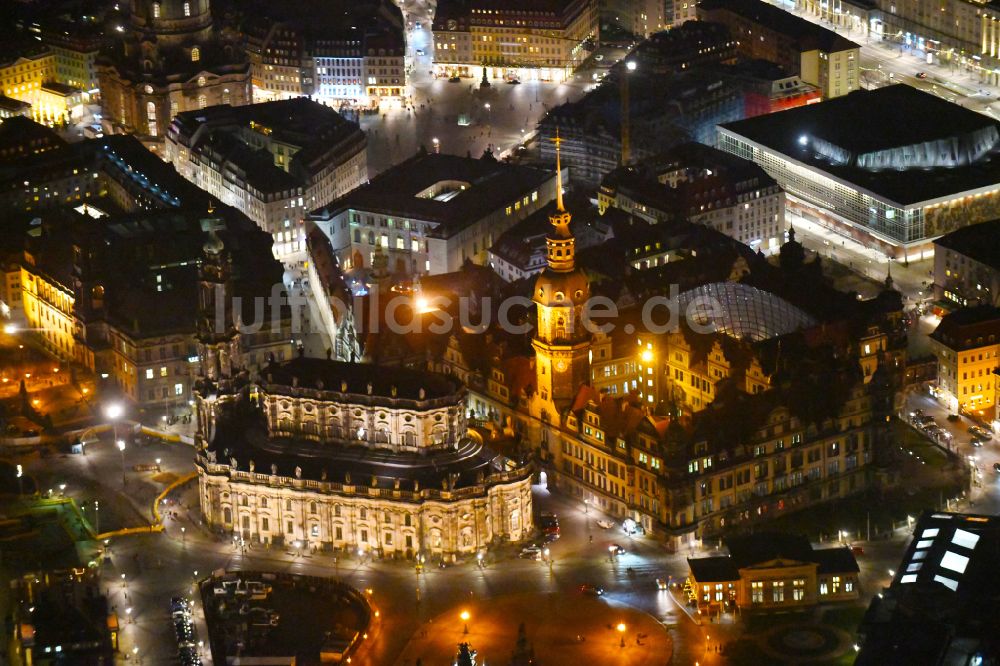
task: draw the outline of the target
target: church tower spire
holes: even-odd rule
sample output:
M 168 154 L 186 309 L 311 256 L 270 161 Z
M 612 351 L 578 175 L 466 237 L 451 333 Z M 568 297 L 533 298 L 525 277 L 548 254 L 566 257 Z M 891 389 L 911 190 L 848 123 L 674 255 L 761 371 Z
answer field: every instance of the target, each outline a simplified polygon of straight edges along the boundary
M 575 240 L 570 230 L 571 216 L 564 207 L 560 147 L 562 142 L 557 129 L 554 141 L 556 148 L 557 185 L 556 209 L 550 216 L 550 222 L 553 228 L 546 240 L 547 258 L 548 267 L 553 271 L 562 272 L 572 272 L 575 267 Z
M 591 337 L 583 322 L 583 311 L 590 296 L 589 283 L 586 274 L 575 265 L 575 240 L 570 230 L 571 215 L 565 208 L 562 191 L 561 152 L 560 148 L 562 141 L 557 132 L 554 142 L 556 147 L 557 188 L 555 209 L 550 216 L 551 230 L 546 238 L 547 266 L 536 280 L 533 295 L 537 316 L 537 326 L 532 344 L 536 354 L 536 393 L 531 412 L 538 416 L 545 412 L 550 416 L 560 413 L 571 404 L 581 385 L 590 381 L 590 367 L 589 356 Z

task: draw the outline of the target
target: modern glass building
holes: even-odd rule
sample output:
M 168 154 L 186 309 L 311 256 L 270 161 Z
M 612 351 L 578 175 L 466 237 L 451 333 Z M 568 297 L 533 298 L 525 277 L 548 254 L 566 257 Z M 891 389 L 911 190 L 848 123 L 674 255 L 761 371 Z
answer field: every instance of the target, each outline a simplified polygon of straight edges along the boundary
M 997 121 L 903 84 L 874 90 L 858 91 L 837 99 L 719 126 L 719 148 L 755 162 L 777 180 L 788 196 L 788 209 L 900 260 L 921 258 L 933 253 L 932 239 L 962 226 L 1000 217 L 1000 160 L 1000 126 Z

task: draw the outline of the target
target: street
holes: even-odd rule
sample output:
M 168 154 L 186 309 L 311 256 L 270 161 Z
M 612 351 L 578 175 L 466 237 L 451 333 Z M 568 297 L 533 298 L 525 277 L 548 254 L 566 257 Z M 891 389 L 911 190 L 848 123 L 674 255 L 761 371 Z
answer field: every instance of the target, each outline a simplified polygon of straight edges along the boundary
M 539 595 L 552 595 L 576 611 L 580 585 L 593 585 L 605 589 L 598 602 L 606 607 L 608 624 L 629 613 L 629 626 L 646 621 L 661 626 L 670 640 L 672 654 L 656 655 L 657 661 L 644 661 L 648 655 L 635 645 L 620 652 L 621 663 L 723 664 L 724 657 L 714 648 L 744 634 L 743 622 L 727 613 L 720 620 L 700 617 L 685 606 L 681 589 L 660 590 L 655 581 L 659 578 L 682 584 L 688 572 L 686 557 L 713 554 L 714 543 L 701 550 L 669 553 L 652 537 L 626 535 L 617 523 L 605 530 L 596 521 L 608 518 L 582 503 L 534 486 L 535 512 L 550 511 L 559 515 L 562 537 L 549 545 L 550 558 L 538 561 L 516 557 L 522 545 L 506 546 L 487 554 L 482 569 L 472 560 L 442 568 L 430 565 L 418 573 L 411 562 L 359 559 L 354 553 L 320 554 L 285 548 L 244 547 L 205 529 L 199 518 L 196 481 L 169 495 L 163 508 L 165 530 L 159 534 L 113 537 L 108 545 L 109 558 L 102 568 L 103 585 L 124 622 L 123 650 L 138 648 L 146 663 L 170 663 L 177 650 L 169 612 L 170 597 L 191 593 L 194 579 L 217 569 L 251 569 L 339 577 L 360 589 L 373 588 L 373 599 L 382 611 L 382 622 L 353 662 L 372 665 L 405 664 L 414 650 L 427 649 L 434 643 L 420 632 L 439 631 L 434 618 L 457 616 L 458 610 L 490 599 L 530 618 Z M 151 439 L 124 450 L 125 486 L 121 484 L 122 456 L 107 436 L 87 447 L 87 455 L 22 456 L 26 471 L 44 488 L 65 486 L 65 494 L 79 501 L 89 521 L 100 521 L 100 531 L 149 522 L 151 503 L 168 481 L 193 471 L 190 446 Z M 909 535 L 901 529 L 891 539 L 864 543 L 865 555 L 860 558 L 863 604 L 888 581 L 887 571 L 897 564 Z M 593 629 L 545 621 L 549 638 L 572 643 L 578 634 L 583 641 L 608 640 L 596 626 L 598 607 L 587 602 Z M 482 643 L 512 647 L 516 633 L 481 638 Z M 993 473 L 987 501 L 982 508 L 999 506 Z M 136 472 L 133 466 L 160 460 L 160 472 Z M 199 637 L 205 637 L 200 601 L 196 600 Z M 623 546 L 625 553 L 612 558 L 607 547 L 613 543 Z M 100 516 L 91 508 L 96 497 L 101 502 Z M 988 465 L 1000 456 L 990 449 Z

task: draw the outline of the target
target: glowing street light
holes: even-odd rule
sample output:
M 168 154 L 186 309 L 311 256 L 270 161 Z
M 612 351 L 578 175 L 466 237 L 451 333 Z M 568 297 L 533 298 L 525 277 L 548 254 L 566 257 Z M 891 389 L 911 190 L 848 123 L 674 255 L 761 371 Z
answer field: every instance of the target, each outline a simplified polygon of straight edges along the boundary
M 468 610 L 463 610 L 460 615 L 460 617 L 464 624 L 464 634 L 468 634 L 469 630 L 468 623 L 471 616 Z
M 434 137 L 432 141 L 434 148 L 435 153 L 440 153 L 440 142 L 438 138 Z
M 124 440 L 117 440 L 116 445 L 121 454 L 122 478 L 122 485 L 124 489 L 126 482 L 125 466 L 124 453 L 126 445 Z
M 624 622 L 619 622 L 616 627 L 616 628 L 620 635 L 620 647 L 623 648 L 625 647 L 624 636 L 627 626 Z

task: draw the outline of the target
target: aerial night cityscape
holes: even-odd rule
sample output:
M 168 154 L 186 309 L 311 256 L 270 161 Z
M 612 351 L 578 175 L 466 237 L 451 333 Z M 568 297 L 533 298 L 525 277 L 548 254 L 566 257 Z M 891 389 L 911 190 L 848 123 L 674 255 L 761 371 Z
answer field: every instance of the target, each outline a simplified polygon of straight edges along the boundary
M 0 17 L 0 665 L 19 666 L 618 666 L 1000 666 L 1000 0 L 6 0 Z

